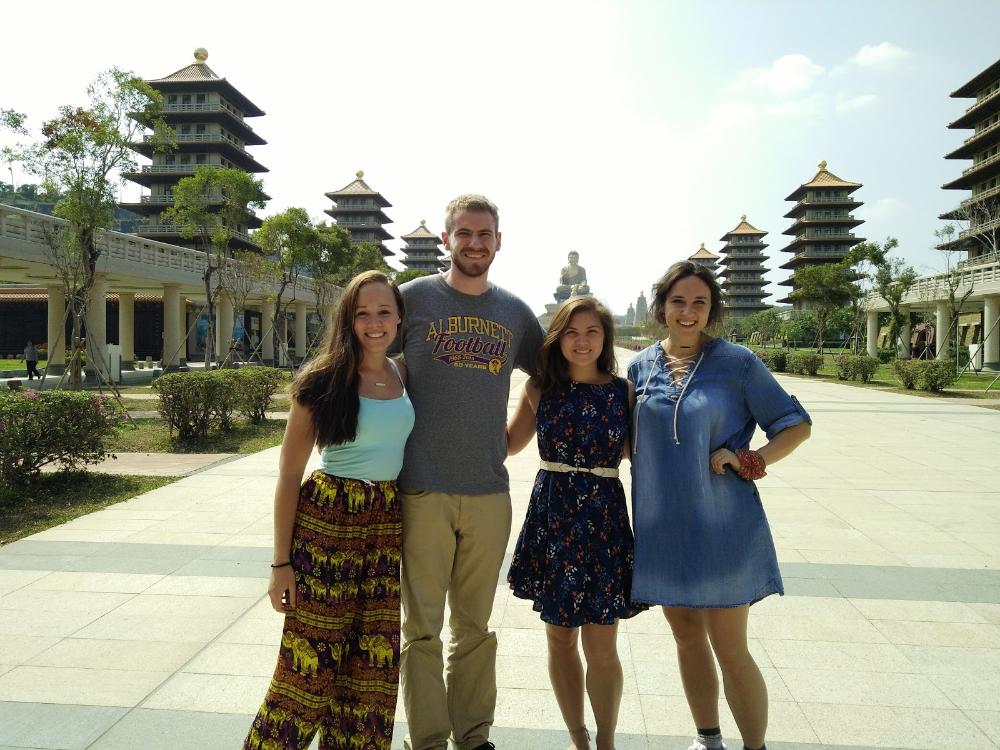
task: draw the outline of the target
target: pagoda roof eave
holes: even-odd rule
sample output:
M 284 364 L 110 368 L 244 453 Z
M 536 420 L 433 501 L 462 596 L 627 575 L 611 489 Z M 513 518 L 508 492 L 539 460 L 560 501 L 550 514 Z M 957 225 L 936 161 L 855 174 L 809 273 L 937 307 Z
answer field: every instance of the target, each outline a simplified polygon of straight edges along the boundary
M 978 169 L 976 169 L 950 182 L 943 185 L 942 188 L 947 190 L 954 189 L 969 190 L 978 183 L 989 179 L 1000 174 L 1000 158 Z
M 980 104 L 974 105 L 947 126 L 950 129 L 966 129 L 973 128 L 977 122 L 990 116 L 994 113 L 1000 110 L 1000 94 L 996 94 L 990 98 L 985 100 Z
M 217 77 L 207 65 L 194 63 L 164 78 L 144 81 L 157 91 L 171 93 L 210 91 L 216 91 L 222 93 L 238 107 L 245 117 L 257 117 L 267 114 L 256 105 L 225 78 Z M 202 77 L 193 72 L 190 76 L 184 76 L 184 72 L 196 67 L 207 68 L 212 77 Z M 172 76 L 183 76 L 175 78 Z
M 851 211 L 864 205 L 864 202 L 859 201 L 852 198 L 844 198 L 843 200 L 818 202 L 814 201 L 802 200 L 799 201 L 782 217 L 792 219 L 797 218 L 799 214 L 811 208 L 816 208 L 820 207 L 829 208 L 846 208 Z
M 950 94 L 951 98 L 966 98 L 975 97 L 980 90 L 993 81 L 1000 78 L 1000 59 L 992 64 Z

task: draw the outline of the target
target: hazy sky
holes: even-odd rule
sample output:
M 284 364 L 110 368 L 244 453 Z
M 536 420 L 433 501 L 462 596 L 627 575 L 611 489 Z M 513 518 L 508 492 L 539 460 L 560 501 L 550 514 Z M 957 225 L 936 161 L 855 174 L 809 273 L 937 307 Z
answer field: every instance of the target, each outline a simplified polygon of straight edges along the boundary
M 484 192 L 500 206 L 503 246 L 490 278 L 522 295 L 539 313 L 551 297 L 569 250 L 578 250 L 594 293 L 620 314 L 671 262 L 691 255 L 702 241 L 714 252 L 744 212 L 755 226 L 768 232 L 770 281 L 784 279 L 786 195 L 813 176 L 821 158 L 843 179 L 861 182 L 858 235 L 874 239 L 898 236 L 901 253 L 924 274 L 944 267 L 933 245 L 938 215 L 966 195 L 939 188 L 970 163 L 942 159 L 970 133 L 945 129 L 969 104 L 948 94 L 997 59 L 1000 4 L 987 0 L 841 0 L 837 2 L 701 1 L 561 2 L 338 2 L 323 3 L 4 3 L 0 106 L 26 111 L 34 128 L 64 103 L 83 103 L 85 87 L 98 71 L 117 65 L 147 78 L 160 78 L 190 63 L 194 47 L 208 48 L 208 64 L 268 113 L 250 123 L 269 143 L 250 150 L 271 171 L 262 176 L 272 200 L 265 214 L 303 205 L 317 220 L 331 204 L 324 194 L 348 184 L 357 170 L 391 202 L 389 231 L 398 238 L 425 220 L 439 233 L 446 202 L 459 192 Z

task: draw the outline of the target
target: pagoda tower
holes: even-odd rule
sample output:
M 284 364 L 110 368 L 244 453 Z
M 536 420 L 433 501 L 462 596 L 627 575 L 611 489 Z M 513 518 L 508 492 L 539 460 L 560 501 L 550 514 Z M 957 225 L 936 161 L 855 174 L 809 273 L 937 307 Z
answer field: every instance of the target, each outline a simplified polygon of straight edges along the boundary
M 400 261 L 409 270 L 414 270 L 429 273 L 436 273 L 444 269 L 444 262 L 439 258 L 445 254 L 439 247 L 442 241 L 439 237 L 426 228 L 426 220 L 421 220 L 420 225 L 414 230 L 400 238 L 406 243 L 404 250 L 405 257 Z
M 687 259 L 698 265 L 707 268 L 714 274 L 717 272 L 719 256 L 706 249 L 703 241 L 698 250 Z
M 762 300 L 771 294 L 764 291 L 765 281 L 762 275 L 766 272 L 763 262 L 769 258 L 762 253 L 768 245 L 762 241 L 767 232 L 752 227 L 744 213 L 737 226 L 719 239 L 726 244 L 720 251 L 725 257 L 719 262 L 723 269 L 719 274 L 727 316 L 735 321 L 771 307 Z
M 367 185 L 363 179 L 365 173 L 359 170 L 356 174 L 356 179 L 342 189 L 324 194 L 335 203 L 334 207 L 324 211 L 336 220 L 337 224 L 349 230 L 353 244 L 370 243 L 377 245 L 385 257 L 395 254 L 385 246 L 384 241 L 394 239 L 382 226 L 392 222 L 382 210 L 392 205 L 380 194 Z
M 263 145 L 267 142 L 256 134 L 246 122 L 247 118 L 263 116 L 264 112 L 224 78 L 220 78 L 206 63 L 208 52 L 199 47 L 194 53 L 195 62 L 163 78 L 145 81 L 163 96 L 163 119 L 171 129 L 176 148 L 167 153 L 155 150 L 151 136 L 144 136 L 142 141 L 131 144 L 132 149 L 150 159 L 152 163 L 141 167 L 140 171 L 122 174 L 124 178 L 148 188 L 150 193 L 142 195 L 139 203 L 123 203 L 122 208 L 144 216 L 136 231 L 139 236 L 181 246 L 193 246 L 194 240 L 181 237 L 179 227 L 161 216 L 162 212 L 173 205 L 173 189 L 180 179 L 194 175 L 196 168 L 202 166 L 239 169 L 252 174 L 268 172 L 247 150 L 247 146 Z M 231 229 L 230 249 L 261 249 L 250 237 L 249 230 L 258 228 L 262 222 L 252 211 L 248 211 L 244 220 Z M 210 206 L 222 206 L 220 195 L 217 200 L 209 199 Z
M 796 205 L 784 216 L 795 221 L 783 234 L 792 235 L 794 239 L 781 251 L 793 254 L 792 258 L 779 267 L 792 271 L 790 277 L 779 284 L 794 288 L 794 270 L 806 264 L 836 263 L 844 259 L 852 247 L 865 240 L 849 231 L 864 222 L 854 218 L 850 212 L 863 205 L 850 196 L 863 184 L 843 180 L 827 170 L 827 161 L 819 162 L 819 170 L 810 182 L 801 185 L 787 197 L 785 201 L 794 201 Z M 797 310 L 802 306 L 786 296 L 780 303 L 793 303 Z
M 647 301 L 643 292 L 641 292 L 635 304 L 634 313 L 634 319 L 636 326 L 648 320 L 648 312 Z
M 956 179 L 942 186 L 946 190 L 968 190 L 972 193 L 955 208 L 940 215 L 941 219 L 968 222 L 968 227 L 950 240 L 937 246 L 942 250 L 960 250 L 968 252 L 963 265 L 980 265 L 1000 260 L 1000 171 L 1000 59 L 952 93 L 952 98 L 974 98 L 975 100 L 960 117 L 948 125 L 948 129 L 973 129 L 973 133 L 965 139 L 961 146 L 946 155 L 945 159 L 972 159 L 972 164 Z

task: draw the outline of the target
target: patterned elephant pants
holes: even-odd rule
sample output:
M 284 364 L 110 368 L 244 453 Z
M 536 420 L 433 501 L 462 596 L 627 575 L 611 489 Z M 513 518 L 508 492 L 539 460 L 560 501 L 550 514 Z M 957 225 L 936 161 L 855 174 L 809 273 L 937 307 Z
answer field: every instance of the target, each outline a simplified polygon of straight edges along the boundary
M 295 522 L 291 553 L 296 583 L 296 607 L 286 615 L 276 670 L 263 704 L 253 722 L 243 750 L 305 750 L 318 730 L 320 750 L 390 750 L 398 685 L 400 608 L 399 570 L 401 535 L 400 509 L 394 482 L 373 482 L 340 478 L 317 471 L 302 485 Z

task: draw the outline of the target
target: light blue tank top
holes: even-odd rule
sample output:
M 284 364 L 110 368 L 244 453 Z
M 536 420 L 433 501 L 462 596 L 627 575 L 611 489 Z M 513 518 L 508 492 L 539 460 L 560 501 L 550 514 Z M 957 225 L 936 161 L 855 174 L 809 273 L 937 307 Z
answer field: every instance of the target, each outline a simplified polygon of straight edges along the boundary
M 405 444 L 414 424 L 414 410 L 404 385 L 401 397 L 384 400 L 359 397 L 360 405 L 356 438 L 353 442 L 326 446 L 322 451 L 321 471 L 335 476 L 373 481 L 396 480 L 402 466 Z M 399 378 L 399 373 L 395 363 L 390 361 Z

